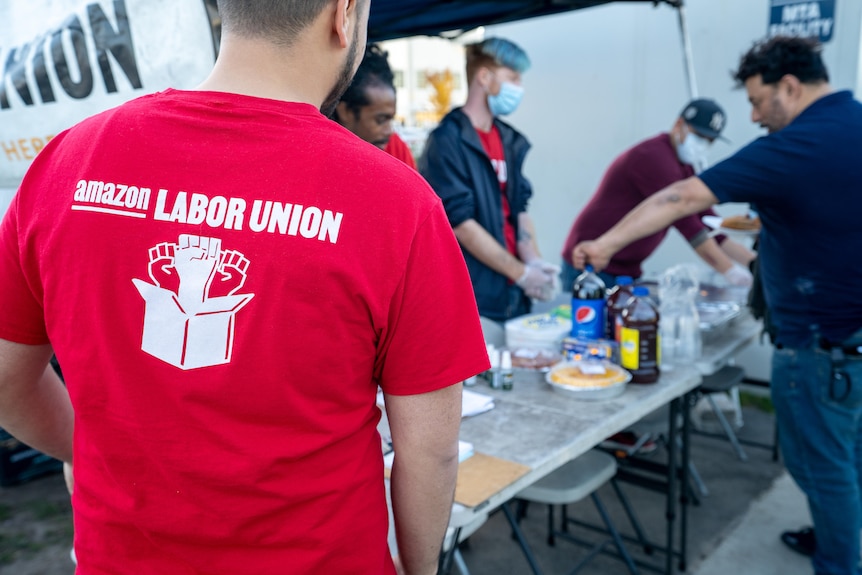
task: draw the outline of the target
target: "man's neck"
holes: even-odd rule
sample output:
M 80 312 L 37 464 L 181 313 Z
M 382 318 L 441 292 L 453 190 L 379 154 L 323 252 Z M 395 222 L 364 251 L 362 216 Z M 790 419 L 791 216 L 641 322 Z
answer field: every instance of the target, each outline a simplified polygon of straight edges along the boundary
M 315 77 L 314 69 L 320 63 L 309 66 L 309 58 L 303 57 L 299 50 L 289 54 L 274 45 L 264 41 L 244 38 L 232 38 L 227 43 L 223 37 L 220 53 L 212 72 L 197 88 L 199 90 L 225 92 L 285 101 L 307 103 L 319 107 L 325 97 L 320 82 L 310 83 L 306 79 Z
M 828 82 L 824 82 L 817 84 L 803 84 L 803 92 L 799 102 L 798 109 L 796 116 L 800 114 L 811 105 L 818 100 L 834 92 L 834 90 Z
M 470 119 L 471 123 L 476 129 L 484 132 L 488 132 L 492 129 L 494 116 L 490 113 L 484 94 L 473 93 L 468 94 L 468 98 L 462 109 L 465 114 Z

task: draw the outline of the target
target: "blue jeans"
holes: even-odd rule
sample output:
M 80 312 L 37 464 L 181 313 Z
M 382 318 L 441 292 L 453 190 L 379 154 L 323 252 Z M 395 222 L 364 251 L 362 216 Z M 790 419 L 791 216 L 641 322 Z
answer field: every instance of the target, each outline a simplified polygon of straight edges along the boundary
M 835 382 L 830 352 L 819 349 L 786 349 L 776 349 L 773 359 L 771 387 L 779 431 L 780 445 L 788 471 L 807 497 L 816 535 L 816 551 L 812 561 L 816 575 L 859 575 L 860 545 L 860 530 L 862 526 L 862 357 L 849 357 L 837 368 L 843 371 L 852 383 L 848 387 L 846 378 Z

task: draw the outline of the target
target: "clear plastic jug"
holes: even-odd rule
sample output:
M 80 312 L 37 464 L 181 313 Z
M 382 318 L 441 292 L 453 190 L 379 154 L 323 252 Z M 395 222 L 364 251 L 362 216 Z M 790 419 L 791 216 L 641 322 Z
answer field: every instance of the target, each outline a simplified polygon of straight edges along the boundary
M 666 370 L 670 370 L 676 365 L 691 365 L 701 355 L 702 347 L 699 316 L 696 306 L 696 299 L 699 287 L 697 270 L 691 265 L 681 264 L 668 269 L 660 276 L 659 281 L 661 356 L 662 367 Z

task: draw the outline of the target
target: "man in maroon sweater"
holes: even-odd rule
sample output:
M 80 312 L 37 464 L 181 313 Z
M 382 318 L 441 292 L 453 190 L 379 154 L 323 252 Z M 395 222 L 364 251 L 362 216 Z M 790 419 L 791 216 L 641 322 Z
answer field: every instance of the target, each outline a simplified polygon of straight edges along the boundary
M 687 104 L 669 132 L 663 133 L 641 142 L 618 156 L 607 170 L 597 190 L 573 223 L 562 251 L 563 267 L 563 286 L 570 286 L 579 272 L 572 266 L 572 249 L 580 242 L 597 238 L 614 225 L 644 199 L 674 182 L 690 177 L 705 167 L 707 149 L 715 139 L 719 138 L 725 123 L 725 112 L 712 100 L 696 99 Z M 702 213 L 677 220 L 673 225 L 685 238 L 702 259 L 727 278 L 732 285 L 751 285 L 751 273 L 734 261 L 747 265 L 754 257 L 754 253 L 743 246 L 723 236 L 709 237 L 709 231 L 700 219 Z M 615 284 L 618 276 L 640 277 L 642 273 L 641 265 L 658 247 L 667 233 L 666 229 L 631 244 L 616 254 L 601 275 L 609 287 Z

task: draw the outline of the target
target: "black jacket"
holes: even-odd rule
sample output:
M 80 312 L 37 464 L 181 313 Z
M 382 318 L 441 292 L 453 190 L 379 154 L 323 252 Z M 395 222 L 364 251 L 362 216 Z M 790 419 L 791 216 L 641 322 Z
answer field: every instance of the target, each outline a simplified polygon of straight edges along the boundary
M 500 187 L 495 171 L 470 120 L 459 108 L 450 112 L 429 136 L 418 165 L 419 170 L 441 198 L 450 223 L 453 228 L 472 217 L 501 244 L 505 245 Z M 505 122 L 495 118 L 494 123 L 498 129 L 502 140 L 507 167 L 507 184 L 506 191 L 511 213 L 511 221 L 518 235 L 518 215 L 526 210 L 532 191 L 530 183 L 522 174 L 523 163 L 530 146 L 526 138 Z M 506 277 L 487 267 L 462 248 L 474 289 L 480 314 L 496 320 L 507 320 L 510 282 Z

